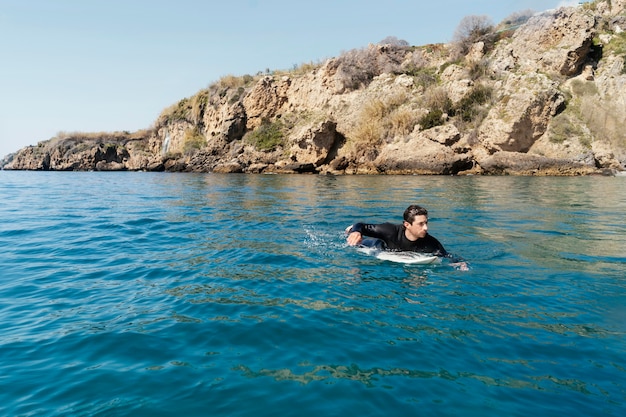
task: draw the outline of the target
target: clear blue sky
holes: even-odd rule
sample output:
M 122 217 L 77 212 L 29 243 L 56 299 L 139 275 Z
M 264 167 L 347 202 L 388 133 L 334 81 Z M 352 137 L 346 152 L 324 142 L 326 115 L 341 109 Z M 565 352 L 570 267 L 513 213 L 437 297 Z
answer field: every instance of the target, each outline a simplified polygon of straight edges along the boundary
M 514 12 L 530 9 L 541 11 L 557 7 L 571 0 L 434 0 L 428 1 L 406 0 L 318 0 L 314 1 L 258 0 L 0 0 L 0 157 L 50 138 L 61 132 L 133 131 L 151 126 L 163 109 L 211 84 L 226 75 L 255 74 L 259 71 L 285 69 L 307 62 L 318 62 L 393 36 L 415 45 L 450 41 L 459 22 L 467 15 L 488 15 L 496 24 Z

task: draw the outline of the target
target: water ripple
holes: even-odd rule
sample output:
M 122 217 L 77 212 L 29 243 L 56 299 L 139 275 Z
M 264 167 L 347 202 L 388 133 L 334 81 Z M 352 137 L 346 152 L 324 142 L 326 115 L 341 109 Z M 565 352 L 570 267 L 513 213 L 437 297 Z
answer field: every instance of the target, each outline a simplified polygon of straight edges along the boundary
M 0 415 L 256 416 L 297 415 L 404 415 L 557 416 L 620 415 L 626 403 L 626 313 L 624 183 L 611 178 L 471 178 L 266 176 L 124 173 L 25 173 L 0 171 L 2 274 L 0 282 Z M 430 230 L 449 250 L 470 262 L 470 271 L 460 271 L 446 263 L 433 266 L 400 265 L 376 260 L 347 247 L 343 230 L 354 221 L 397 221 L 409 197 L 414 196 L 432 212 Z

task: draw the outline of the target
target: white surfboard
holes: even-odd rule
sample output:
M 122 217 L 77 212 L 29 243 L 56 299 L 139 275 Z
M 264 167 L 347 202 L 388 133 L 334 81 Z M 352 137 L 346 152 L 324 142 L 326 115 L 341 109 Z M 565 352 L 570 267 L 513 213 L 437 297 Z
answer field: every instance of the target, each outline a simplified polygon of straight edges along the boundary
M 359 251 L 368 255 L 376 257 L 377 259 L 400 263 L 411 264 L 438 264 L 442 262 L 440 258 L 431 254 L 412 252 L 401 252 L 382 250 L 375 247 L 358 247 Z
M 404 263 L 409 264 L 434 264 L 441 263 L 441 259 L 438 257 L 431 254 L 427 254 L 412 252 L 398 252 L 384 251 L 380 251 L 374 255 L 378 259 L 394 262 Z

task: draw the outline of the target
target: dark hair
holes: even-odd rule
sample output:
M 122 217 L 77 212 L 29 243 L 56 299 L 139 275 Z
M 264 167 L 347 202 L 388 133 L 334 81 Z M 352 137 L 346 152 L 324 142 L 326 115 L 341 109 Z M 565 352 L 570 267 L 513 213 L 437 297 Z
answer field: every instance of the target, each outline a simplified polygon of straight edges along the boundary
M 413 223 L 414 219 L 418 216 L 423 215 L 428 217 L 428 213 L 427 209 L 417 205 L 410 205 L 404 212 L 403 216 L 405 221 L 411 224 Z

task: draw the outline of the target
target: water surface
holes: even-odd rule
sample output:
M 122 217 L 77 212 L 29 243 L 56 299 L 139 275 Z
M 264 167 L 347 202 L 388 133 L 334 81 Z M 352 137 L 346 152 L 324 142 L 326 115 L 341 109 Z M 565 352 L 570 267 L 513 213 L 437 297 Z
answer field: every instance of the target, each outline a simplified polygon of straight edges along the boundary
M 626 178 L 436 177 L 406 176 L 358 177 L 133 173 L 0 172 L 0 265 L 0 414 L 16 416 L 66 415 L 83 416 L 275 416 L 280 415 L 439 416 L 563 416 L 623 415 L 626 405 Z M 412 203 L 425 205 L 431 213 L 430 231 L 451 252 L 469 261 L 469 272 L 447 264 L 420 266 L 379 261 L 345 246 L 343 230 L 354 221 L 401 221 L 402 210 Z

